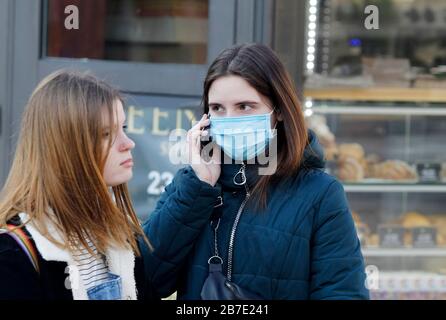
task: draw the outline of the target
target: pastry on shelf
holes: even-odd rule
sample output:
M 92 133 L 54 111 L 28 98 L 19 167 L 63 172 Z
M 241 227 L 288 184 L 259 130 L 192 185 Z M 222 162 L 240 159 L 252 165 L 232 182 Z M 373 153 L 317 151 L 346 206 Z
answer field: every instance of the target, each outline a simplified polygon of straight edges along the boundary
M 339 160 L 342 160 L 348 158 L 353 158 L 357 160 L 361 165 L 365 159 L 365 153 L 364 149 L 360 144 L 356 143 L 343 143 L 345 144 L 340 144 L 338 147 L 338 154 Z
M 388 160 L 383 162 L 375 164 L 370 167 L 368 172 L 372 178 L 376 178 L 390 180 L 395 180 L 399 181 L 408 180 L 417 180 L 417 175 L 416 170 L 407 163 L 403 161 L 399 160 Z
M 338 166 L 337 175 L 339 179 L 343 181 L 356 182 L 363 180 L 365 175 L 364 168 L 357 159 L 350 157 L 338 161 Z
M 369 236 L 367 239 L 367 246 L 379 246 L 379 235 L 376 233 L 374 233 L 370 235 Z
M 382 161 L 381 157 L 376 154 L 368 154 L 365 159 L 365 164 L 366 162 L 365 169 L 365 177 L 368 178 L 374 177 L 374 171 L 375 165 Z
M 440 246 L 445 246 L 446 244 L 446 236 L 443 234 L 441 234 L 437 232 L 437 244 Z
M 444 215 L 434 215 L 430 216 L 430 220 L 433 226 L 435 226 L 437 230 L 437 240 L 438 244 L 442 246 L 446 245 L 446 214 L 442 214 Z
M 356 182 L 360 181 L 364 179 L 367 166 L 364 149 L 360 144 L 356 143 L 345 143 L 338 146 L 337 160 L 338 166 L 338 179 L 345 181 Z
M 446 214 L 437 214 L 435 215 L 431 215 L 429 218 L 432 224 L 436 226 L 439 230 L 440 232 L 444 232 L 446 236 Z
M 351 212 L 355 225 L 357 231 L 358 237 L 362 245 L 366 245 L 367 239 L 370 233 L 370 230 L 367 224 L 364 223 L 361 219 L 358 213 L 352 210 L 351 211 Z
M 425 216 L 417 212 L 406 212 L 401 218 L 401 225 L 406 228 L 427 227 L 432 227 L 432 224 L 429 219 Z

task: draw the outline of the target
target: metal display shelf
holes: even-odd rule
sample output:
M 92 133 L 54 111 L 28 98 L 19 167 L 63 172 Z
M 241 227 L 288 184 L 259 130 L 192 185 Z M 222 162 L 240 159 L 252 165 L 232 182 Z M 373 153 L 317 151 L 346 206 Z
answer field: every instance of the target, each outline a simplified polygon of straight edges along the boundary
M 304 96 L 307 98 L 322 100 L 333 100 L 356 101 L 380 101 L 403 102 L 446 102 L 446 90 L 439 88 L 388 88 L 378 87 L 362 88 L 340 87 L 334 88 L 304 89 Z
M 446 184 L 368 184 L 364 183 L 360 184 L 352 183 L 344 183 L 344 188 L 346 192 L 405 192 L 428 193 L 446 193 Z
M 367 115 L 371 114 L 376 115 L 397 115 L 408 116 L 406 115 L 415 116 L 446 116 L 446 107 L 442 108 L 438 107 L 400 107 L 396 106 L 386 107 L 362 106 L 348 106 L 342 107 L 325 105 L 317 103 L 319 104 L 311 109 L 314 113 L 327 114 L 337 114 L 360 115 Z
M 364 257 L 412 257 L 416 256 L 433 257 L 446 257 L 446 248 L 378 248 L 380 247 L 372 248 L 367 248 L 367 247 L 362 250 Z

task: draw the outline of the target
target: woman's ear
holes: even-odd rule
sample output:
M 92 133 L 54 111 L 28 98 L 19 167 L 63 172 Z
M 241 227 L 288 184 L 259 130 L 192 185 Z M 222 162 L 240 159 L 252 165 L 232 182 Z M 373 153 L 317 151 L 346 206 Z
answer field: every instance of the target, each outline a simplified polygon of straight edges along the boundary
M 280 113 L 280 109 L 276 108 L 274 110 L 276 117 L 277 121 L 283 121 L 283 117 L 281 111 Z

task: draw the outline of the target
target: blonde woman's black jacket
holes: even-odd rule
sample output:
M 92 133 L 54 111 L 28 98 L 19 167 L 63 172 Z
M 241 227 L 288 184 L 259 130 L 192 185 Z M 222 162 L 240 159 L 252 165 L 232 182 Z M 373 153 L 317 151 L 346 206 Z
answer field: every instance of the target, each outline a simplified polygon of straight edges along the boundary
M 40 274 L 35 270 L 31 262 L 23 250 L 12 237 L 6 234 L 0 234 L 0 300 L 73 300 L 72 291 L 66 288 L 68 274 L 66 271 L 67 264 L 65 262 L 51 261 L 46 261 L 38 252 L 38 259 L 40 270 Z M 138 300 L 146 300 L 159 299 L 154 291 L 150 281 L 145 278 L 143 258 L 135 256 L 135 269 L 134 270 Z M 11 224 L 17 224 L 18 220 L 13 220 Z M 31 241 L 35 247 L 34 241 L 31 238 Z

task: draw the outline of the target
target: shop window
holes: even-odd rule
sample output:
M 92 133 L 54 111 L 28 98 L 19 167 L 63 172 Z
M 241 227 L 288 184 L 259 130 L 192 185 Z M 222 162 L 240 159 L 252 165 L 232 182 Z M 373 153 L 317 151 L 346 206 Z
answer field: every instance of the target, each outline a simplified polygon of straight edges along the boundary
M 157 63 L 205 64 L 207 60 L 208 32 L 208 22 L 209 0 L 56 0 L 49 0 L 44 3 L 45 14 L 43 55 L 49 57 L 79 58 Z M 67 29 L 65 22 L 74 11 L 64 10 L 69 6 L 74 6 L 78 9 L 79 29 Z

